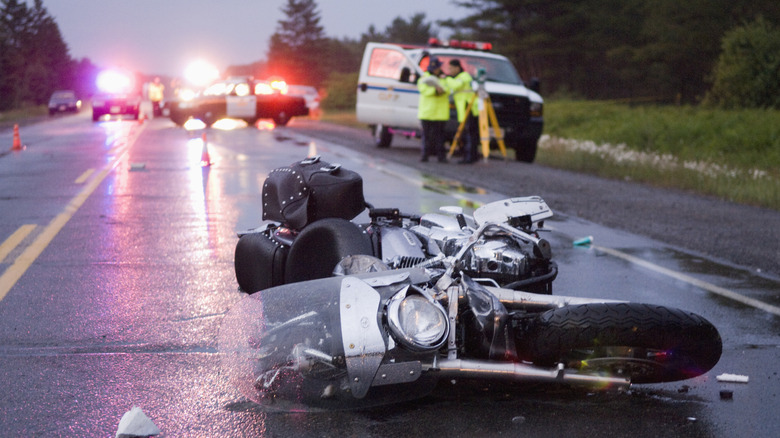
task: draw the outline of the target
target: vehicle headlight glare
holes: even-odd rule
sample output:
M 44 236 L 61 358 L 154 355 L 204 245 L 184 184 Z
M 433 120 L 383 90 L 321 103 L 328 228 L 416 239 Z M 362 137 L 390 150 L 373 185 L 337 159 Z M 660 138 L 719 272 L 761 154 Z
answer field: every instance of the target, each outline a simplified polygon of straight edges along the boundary
M 401 300 L 392 300 L 388 307 L 388 321 L 392 332 L 400 343 L 415 351 L 437 350 L 446 340 L 448 332 L 448 323 L 446 313 L 441 306 L 419 295 L 411 295 Z

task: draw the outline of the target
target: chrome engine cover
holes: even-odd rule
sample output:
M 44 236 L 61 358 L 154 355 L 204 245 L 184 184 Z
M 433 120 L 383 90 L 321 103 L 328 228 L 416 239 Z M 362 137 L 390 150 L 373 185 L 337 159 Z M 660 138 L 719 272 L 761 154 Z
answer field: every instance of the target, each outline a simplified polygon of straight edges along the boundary
M 530 273 L 529 258 L 528 254 L 522 250 L 516 242 L 510 239 L 493 239 L 485 241 L 481 241 L 475 244 L 467 254 L 465 271 L 472 277 L 495 277 L 522 278 Z
M 476 278 L 482 277 L 513 281 L 527 276 L 531 272 L 529 252 L 523 250 L 522 245 L 510 237 L 500 236 L 493 236 L 488 239 L 483 238 L 476 242 L 466 254 L 464 270 L 469 276 Z M 422 240 L 429 239 L 437 245 L 445 255 L 450 256 L 455 255 L 463 246 L 467 244 L 472 232 L 460 230 L 454 218 L 441 215 L 424 215 L 420 226 L 414 226 L 410 230 L 421 236 Z
M 381 258 L 383 262 L 395 268 L 402 267 L 406 264 L 418 263 L 426 258 L 423 249 L 423 245 L 417 236 L 409 230 L 403 228 L 391 227 L 383 227 L 381 231 L 382 235 L 381 244 Z

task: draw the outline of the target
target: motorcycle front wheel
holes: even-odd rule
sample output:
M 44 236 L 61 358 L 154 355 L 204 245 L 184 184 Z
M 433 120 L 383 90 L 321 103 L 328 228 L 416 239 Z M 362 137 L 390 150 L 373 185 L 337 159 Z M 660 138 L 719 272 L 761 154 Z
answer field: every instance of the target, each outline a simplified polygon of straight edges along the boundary
M 707 320 L 697 314 L 662 306 L 633 303 L 599 303 L 563 307 L 545 312 L 530 322 L 518 341 L 522 356 L 536 364 L 546 366 L 562 363 L 568 368 L 577 369 L 585 374 L 601 373 L 630 378 L 632 383 L 655 383 L 689 379 L 705 373 L 714 367 L 722 354 L 722 341 L 716 328 Z

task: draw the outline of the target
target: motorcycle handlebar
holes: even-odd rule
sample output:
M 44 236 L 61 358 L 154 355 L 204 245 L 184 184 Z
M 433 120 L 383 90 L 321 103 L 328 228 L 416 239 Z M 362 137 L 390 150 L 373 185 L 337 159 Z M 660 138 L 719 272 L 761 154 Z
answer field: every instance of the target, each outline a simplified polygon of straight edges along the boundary
M 369 217 L 373 220 L 379 218 L 384 218 L 390 220 L 395 220 L 408 219 L 418 221 L 422 218 L 418 215 L 412 215 L 403 213 L 397 208 L 369 208 Z

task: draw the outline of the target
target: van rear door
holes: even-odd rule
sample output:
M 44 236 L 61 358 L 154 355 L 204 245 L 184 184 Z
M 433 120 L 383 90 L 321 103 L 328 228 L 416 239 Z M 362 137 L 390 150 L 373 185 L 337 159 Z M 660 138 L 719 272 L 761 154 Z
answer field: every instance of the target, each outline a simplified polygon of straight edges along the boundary
M 365 50 L 361 65 L 358 85 L 356 111 L 357 120 L 363 123 L 374 125 L 378 124 L 407 129 L 419 129 L 419 121 L 417 117 L 417 111 L 419 96 L 415 80 L 421 75 L 421 71 L 400 46 L 392 44 L 374 43 L 368 43 Z

